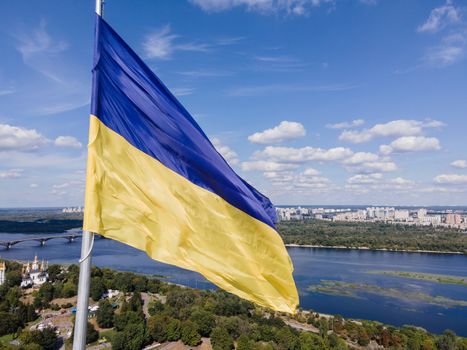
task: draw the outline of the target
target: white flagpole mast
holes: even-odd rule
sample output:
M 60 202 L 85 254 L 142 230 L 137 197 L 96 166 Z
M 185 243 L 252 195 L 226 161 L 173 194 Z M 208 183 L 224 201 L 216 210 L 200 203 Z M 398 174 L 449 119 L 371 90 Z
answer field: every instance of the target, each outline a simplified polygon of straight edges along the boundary
M 83 231 L 82 238 L 80 265 L 77 302 L 76 314 L 74 331 L 73 346 L 73 350 L 84 350 L 86 346 L 87 325 L 88 307 L 90 283 L 91 261 L 91 256 L 94 240 L 94 234 L 89 231 Z M 96 12 L 100 17 L 102 14 L 103 0 L 96 0 Z

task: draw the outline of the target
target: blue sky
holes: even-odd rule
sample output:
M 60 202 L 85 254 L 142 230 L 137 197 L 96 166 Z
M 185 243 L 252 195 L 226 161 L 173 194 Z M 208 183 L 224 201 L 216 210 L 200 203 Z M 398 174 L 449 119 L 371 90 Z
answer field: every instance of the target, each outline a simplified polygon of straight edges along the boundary
M 467 29 L 466 7 L 463 1 L 395 0 L 145 0 L 137 1 L 107 0 L 104 17 L 136 51 L 179 98 L 239 174 L 279 204 L 467 205 L 467 81 L 466 77 Z M 83 197 L 94 24 L 94 1 L 45 1 L 4 1 L 0 3 L 0 53 L 0 207 L 61 206 L 83 204 Z

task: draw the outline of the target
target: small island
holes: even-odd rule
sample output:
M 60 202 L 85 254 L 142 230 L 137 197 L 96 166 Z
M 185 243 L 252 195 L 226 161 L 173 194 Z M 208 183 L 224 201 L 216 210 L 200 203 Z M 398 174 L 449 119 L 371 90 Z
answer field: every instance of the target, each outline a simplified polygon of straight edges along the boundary
M 368 273 L 371 274 L 375 274 L 391 276 L 412 279 L 420 280 L 438 283 L 445 284 L 451 284 L 467 286 L 467 277 L 438 274 L 426 273 L 421 272 L 401 271 L 375 270 L 369 270 Z

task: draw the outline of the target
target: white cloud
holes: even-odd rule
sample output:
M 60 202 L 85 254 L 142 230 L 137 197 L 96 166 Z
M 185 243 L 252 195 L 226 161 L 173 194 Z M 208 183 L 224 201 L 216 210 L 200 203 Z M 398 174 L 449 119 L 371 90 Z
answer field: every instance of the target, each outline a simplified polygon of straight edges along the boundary
M 414 184 L 414 181 L 402 178 L 403 177 L 398 177 L 390 180 L 390 183 L 397 185 L 402 185 L 400 186 L 406 185 L 410 185 Z
M 0 179 L 14 179 L 22 177 L 23 170 L 21 169 L 10 169 L 8 170 L 0 171 Z
M 353 154 L 347 158 L 341 161 L 346 167 L 348 171 L 356 173 L 363 173 L 365 174 L 379 172 L 389 172 L 397 170 L 397 166 L 389 157 L 381 158 L 376 154 L 369 152 L 358 152 Z
M 289 191 L 302 190 L 304 189 L 312 191 L 319 190 L 329 189 L 333 186 L 331 182 L 328 178 L 321 176 L 316 176 L 320 173 L 318 171 L 312 168 L 309 168 L 302 172 L 296 173 L 292 171 L 276 171 L 264 172 L 263 174 L 274 186 L 278 186 L 282 189 L 286 189 Z
M 238 154 L 229 147 L 221 143 L 221 141 L 217 138 L 213 138 L 212 141 L 213 144 L 217 150 L 229 164 L 234 165 L 239 163 Z
M 56 38 L 48 32 L 45 20 L 41 20 L 38 26 L 27 31 L 16 30 L 13 35 L 16 40 L 16 48 L 21 55 L 24 64 L 34 71 L 29 72 L 27 81 L 18 88 L 16 92 L 18 108 L 24 113 L 32 115 L 47 115 L 65 112 L 82 107 L 89 104 L 89 84 L 84 66 L 71 62 L 65 52 L 69 46 L 66 41 Z
M 369 174 L 363 174 L 357 175 L 350 177 L 347 181 L 346 189 L 359 193 L 367 193 L 371 191 L 372 193 L 390 192 L 394 191 L 398 193 L 406 192 L 414 190 L 414 181 L 399 177 L 389 179 L 385 179 L 381 173 L 373 173 Z
M 6 124 L 0 124 L 0 151 L 33 151 L 37 150 L 48 142 L 46 138 L 34 129 L 27 129 L 20 127 L 10 125 Z
M 423 129 L 428 128 L 435 128 L 444 125 L 442 122 L 434 120 L 421 121 L 413 120 L 396 120 L 383 124 L 377 124 L 370 128 L 359 131 L 343 131 L 339 137 L 340 141 L 345 141 L 353 143 L 362 143 L 370 141 L 378 137 L 399 136 L 407 136 L 418 135 L 422 133 Z
M 442 39 L 440 44 L 429 48 L 421 60 L 424 65 L 432 67 L 436 67 L 440 68 L 445 67 L 451 65 L 460 61 L 465 57 L 466 45 L 466 40 L 465 35 L 460 32 L 446 36 Z
M 321 173 L 317 170 L 313 168 L 308 168 L 304 170 L 303 175 L 308 176 L 315 176 L 320 174 Z
M 414 152 L 434 150 L 439 150 L 441 147 L 438 139 L 434 137 L 414 136 L 405 136 L 399 138 L 395 140 L 389 145 L 380 145 L 380 152 L 387 155 L 393 152 Z
M 296 72 L 301 71 L 309 64 L 299 59 L 290 56 L 278 55 L 274 56 L 255 56 L 254 58 L 257 64 L 252 68 L 255 70 L 262 71 L 285 72 Z
M 183 96 L 185 96 L 193 94 L 194 90 L 193 88 L 175 88 L 171 89 L 171 91 L 174 95 L 178 97 Z
M 192 43 L 178 43 L 174 42 L 180 37 L 178 35 L 171 33 L 170 25 L 166 25 L 147 35 L 143 43 L 143 48 L 146 56 L 151 59 L 161 59 L 166 60 L 171 58 L 173 54 L 177 51 L 206 52 L 210 50 L 210 47 L 206 44 L 190 42 Z
M 384 176 L 380 173 L 374 173 L 370 174 L 359 174 L 351 177 L 346 181 L 350 184 L 373 184 L 379 182 L 383 177 Z
M 57 146 L 61 147 L 80 148 L 82 147 L 82 143 L 78 141 L 75 137 L 71 136 L 60 136 L 56 138 L 54 144 Z
M 454 185 L 463 184 L 467 184 L 467 175 L 449 174 L 442 174 L 440 175 L 439 175 L 434 178 L 434 182 L 438 184 L 450 184 Z
M 336 92 L 349 90 L 354 89 L 358 87 L 358 85 L 352 84 L 341 84 L 319 85 L 288 84 L 280 83 L 282 84 L 276 84 L 252 86 L 243 86 L 236 88 L 231 89 L 227 92 L 229 96 L 241 97 L 246 96 L 246 97 L 266 95 L 287 93 L 294 92 Z
M 371 162 L 366 162 L 362 163 L 355 167 L 349 169 L 355 172 L 365 173 L 382 172 L 390 172 L 395 171 L 397 170 L 397 166 L 393 161 L 387 160 L 381 160 L 377 161 Z
M 264 130 L 265 131 L 255 133 L 249 136 L 248 139 L 251 143 L 264 144 L 279 143 L 287 140 L 296 139 L 302 137 L 306 135 L 306 131 L 301 123 L 287 121 L 283 121 L 278 125 L 273 128 Z
M 70 183 L 67 182 L 65 183 L 53 185 L 53 189 L 61 189 L 66 188 L 70 186 Z
M 268 14 L 283 13 L 291 15 L 306 15 L 312 7 L 318 7 L 323 4 L 329 4 L 333 6 L 336 0 L 190 0 L 190 2 L 198 6 L 203 10 L 207 12 L 217 12 L 226 11 L 236 7 L 245 7 L 248 11 L 257 12 L 263 14 Z
M 242 170 L 247 171 L 253 171 L 255 170 L 267 172 L 275 172 L 294 169 L 298 168 L 298 165 L 294 164 L 287 163 L 283 163 L 272 161 L 259 160 L 255 161 L 247 161 L 242 163 Z
M 309 146 L 300 148 L 284 147 L 267 146 L 264 150 L 255 152 L 252 156 L 257 159 L 266 159 L 279 162 L 297 162 L 299 163 L 309 161 L 330 161 L 341 160 L 352 155 L 353 153 L 349 148 L 339 147 L 327 149 L 309 147 Z
M 344 122 L 332 124 L 327 124 L 326 126 L 327 128 L 336 129 L 347 129 L 352 128 L 363 125 L 366 122 L 362 119 L 356 119 L 349 122 Z
M 274 182 L 279 183 L 289 182 L 293 181 L 294 177 L 294 173 L 291 171 L 267 171 L 262 174 L 266 177 L 266 178 Z
M 33 55 L 38 54 L 46 53 L 47 54 L 56 54 L 62 52 L 68 48 L 68 45 L 65 41 L 61 40 L 58 41 L 53 39 L 46 30 L 46 21 L 42 19 L 38 28 L 37 28 L 28 34 L 22 34 L 17 36 L 18 42 L 17 49 L 22 55 L 24 61 L 29 60 Z
M 32 188 L 37 188 L 38 186 L 38 184 L 34 183 L 29 184 L 29 187 Z
M 452 1 L 448 0 L 445 4 L 432 10 L 427 20 L 421 25 L 417 29 L 418 32 L 429 32 L 433 33 L 438 31 L 444 28 L 449 25 L 457 23 L 461 20 L 461 13 L 460 9 L 455 7 L 452 3 Z
M 368 152 L 357 152 L 348 158 L 344 160 L 343 161 L 344 164 L 350 165 L 354 165 L 369 162 L 373 162 L 378 160 L 379 156 L 376 154 Z
M 453 161 L 450 165 L 456 168 L 460 168 L 463 169 L 467 168 L 467 160 L 455 160 L 457 161 Z

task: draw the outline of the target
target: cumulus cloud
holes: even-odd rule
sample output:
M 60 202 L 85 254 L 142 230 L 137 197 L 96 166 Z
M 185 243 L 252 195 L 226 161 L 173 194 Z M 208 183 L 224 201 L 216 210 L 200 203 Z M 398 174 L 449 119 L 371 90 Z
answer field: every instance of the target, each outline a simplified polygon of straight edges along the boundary
M 461 20 L 461 13 L 460 9 L 455 7 L 452 3 L 452 1 L 448 0 L 445 4 L 439 7 L 434 8 L 431 12 L 427 20 L 417 28 L 417 32 L 429 32 L 433 33 L 438 31 L 444 28 L 449 25 L 457 23 Z
M 348 171 L 356 173 L 363 173 L 386 172 L 391 172 L 397 170 L 397 166 L 390 158 L 386 157 L 381 158 L 376 154 L 369 152 L 358 152 L 353 154 L 349 157 L 342 160 L 342 164 L 344 164 Z
M 23 171 L 23 169 L 8 169 L 10 170 L 6 170 L 0 171 L 0 179 L 14 179 L 22 177 Z
M 212 142 L 216 149 L 223 157 L 229 164 L 234 165 L 239 163 L 238 154 L 229 147 L 223 144 L 222 143 L 218 138 L 214 138 L 213 137 Z
M 373 184 L 379 182 L 383 177 L 384 176 L 380 173 L 375 173 L 371 174 L 361 174 L 355 175 L 349 178 L 347 181 L 350 184 Z
M 289 191 L 304 189 L 313 191 L 316 190 L 330 189 L 332 186 L 332 182 L 327 178 L 322 176 L 318 176 L 319 172 L 315 169 L 309 168 L 301 172 L 296 173 L 292 171 L 277 171 L 265 172 L 262 174 L 276 186 L 280 186 L 282 190 L 285 188 Z
M 441 148 L 440 143 L 438 139 L 434 137 L 414 136 L 405 136 L 399 138 L 395 140 L 389 145 L 380 145 L 380 152 L 385 155 L 395 152 L 414 152 L 434 150 L 438 150 Z
M 45 145 L 48 141 L 46 138 L 34 129 L 28 129 L 20 127 L 10 125 L 6 124 L 0 124 L 0 151 L 23 151 L 25 152 L 38 150 L 41 146 Z
M 453 161 L 450 165 L 453 167 L 463 169 L 467 168 L 467 160 L 455 160 L 457 161 Z
M 255 171 L 253 170 L 268 172 L 275 172 L 294 169 L 298 168 L 297 164 L 286 163 L 282 163 L 273 161 L 258 160 L 256 161 L 250 161 L 242 162 L 242 170 L 247 171 Z
M 313 168 L 308 168 L 304 170 L 303 175 L 308 176 L 315 176 L 320 174 L 321 173 L 317 170 Z
M 78 141 L 75 137 L 71 136 L 60 136 L 55 139 L 54 144 L 59 147 L 79 148 L 83 147 L 82 146 L 82 143 Z
M 356 119 L 349 122 L 343 122 L 332 124 L 327 124 L 326 126 L 327 128 L 336 129 L 347 129 L 357 127 L 362 125 L 366 122 L 362 119 Z
M 389 191 L 406 192 L 414 189 L 414 181 L 400 177 L 393 178 L 389 179 L 385 179 L 381 173 L 372 173 L 370 174 L 361 174 L 350 177 L 347 181 L 346 189 L 350 190 L 354 192 L 364 193 L 368 193 L 369 191 L 376 192 L 385 192 Z
M 340 160 L 348 157 L 353 154 L 352 150 L 343 147 L 339 147 L 327 149 L 318 148 L 306 146 L 301 148 L 285 147 L 267 146 L 264 150 L 255 152 L 252 156 L 257 159 L 266 159 L 279 162 L 293 162 L 300 163 L 310 161 L 331 161 Z
M 353 168 L 349 168 L 349 170 L 360 173 L 372 173 L 376 171 L 377 172 L 390 172 L 395 171 L 397 170 L 397 166 L 393 161 L 389 160 L 379 160 L 377 161 L 370 162 L 366 162 L 359 164 Z
M 409 185 L 414 184 L 414 181 L 402 178 L 403 177 L 397 177 L 390 180 L 390 183 L 397 185 Z
M 439 175 L 434 178 L 434 182 L 438 184 L 453 184 L 451 185 L 467 184 L 467 175 L 451 174 L 443 174 Z
M 270 14 L 283 13 L 291 15 L 304 15 L 308 13 L 311 8 L 320 6 L 324 4 L 334 5 L 335 0 L 286 0 L 288 1 L 280 0 L 190 0 L 190 2 L 198 6 L 203 10 L 207 12 L 219 12 L 229 10 L 236 7 L 245 7 L 248 11 L 257 12 L 263 14 Z
M 360 163 L 372 162 L 376 161 L 379 159 L 379 155 L 369 152 L 358 152 L 343 160 L 343 163 L 349 165 L 362 164 Z
M 362 143 L 367 142 L 379 137 L 400 136 L 407 136 L 418 135 L 422 133 L 425 128 L 436 128 L 445 125 L 441 122 L 436 120 L 419 121 L 415 120 L 394 120 L 384 124 L 377 124 L 370 128 L 359 131 L 343 131 L 339 137 L 340 141 L 345 141 L 353 143 Z
M 288 140 L 296 139 L 302 137 L 306 135 L 306 131 L 302 124 L 297 122 L 283 121 L 278 125 L 273 128 L 264 130 L 265 131 L 255 133 L 249 136 L 248 139 L 251 143 L 264 144 L 279 143 Z
M 178 35 L 172 33 L 171 30 L 170 25 L 166 25 L 154 31 L 147 35 L 143 43 L 143 49 L 147 57 L 151 59 L 158 59 L 167 60 L 171 58 L 173 54 L 177 51 L 206 52 L 210 50 L 209 45 L 205 44 L 192 42 L 190 43 L 177 43 Z

